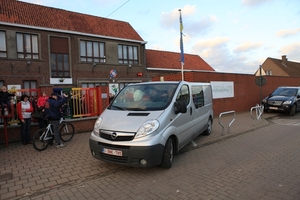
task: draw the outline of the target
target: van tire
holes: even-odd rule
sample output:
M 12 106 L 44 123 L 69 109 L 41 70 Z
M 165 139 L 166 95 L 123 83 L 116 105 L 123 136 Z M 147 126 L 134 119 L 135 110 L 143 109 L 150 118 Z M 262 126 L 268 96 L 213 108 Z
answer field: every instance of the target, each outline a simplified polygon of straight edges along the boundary
M 161 164 L 162 169 L 163 168 L 164 168 L 168 169 L 172 167 L 173 158 L 174 154 L 174 150 L 173 141 L 171 137 L 167 140 L 164 150 Z
M 207 123 L 207 129 L 205 130 L 203 134 L 206 135 L 210 135 L 212 131 L 212 120 L 210 116 Z

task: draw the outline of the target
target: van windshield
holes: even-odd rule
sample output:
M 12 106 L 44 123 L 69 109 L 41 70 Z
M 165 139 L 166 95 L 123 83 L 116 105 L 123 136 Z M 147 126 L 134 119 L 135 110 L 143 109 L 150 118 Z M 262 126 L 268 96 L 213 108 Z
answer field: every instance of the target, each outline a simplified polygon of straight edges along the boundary
M 120 92 L 115 98 L 111 104 L 107 109 L 118 110 L 144 111 L 164 110 L 169 105 L 173 98 L 176 89 L 178 84 L 174 83 L 166 84 L 156 83 L 158 84 L 132 84 L 128 85 L 122 90 Z

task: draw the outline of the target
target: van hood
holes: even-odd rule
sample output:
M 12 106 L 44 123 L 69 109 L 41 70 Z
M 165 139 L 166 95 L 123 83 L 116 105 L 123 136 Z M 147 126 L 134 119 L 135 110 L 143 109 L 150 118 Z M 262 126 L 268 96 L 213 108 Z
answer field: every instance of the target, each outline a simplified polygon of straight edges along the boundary
M 138 130 L 142 125 L 142 124 L 148 120 L 153 120 L 158 118 L 164 111 L 133 111 L 126 111 L 110 110 L 106 110 L 101 114 L 102 120 L 102 124 L 100 128 L 100 129 L 113 131 L 130 132 L 137 132 Z

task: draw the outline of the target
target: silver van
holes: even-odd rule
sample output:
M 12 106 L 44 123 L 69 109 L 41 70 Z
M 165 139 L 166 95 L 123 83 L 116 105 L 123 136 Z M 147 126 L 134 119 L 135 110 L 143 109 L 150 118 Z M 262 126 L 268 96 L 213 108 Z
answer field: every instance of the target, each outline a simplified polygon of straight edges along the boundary
M 142 167 L 150 167 L 160 165 L 164 168 L 172 167 L 173 155 L 199 135 L 202 133 L 209 135 L 212 130 L 213 116 L 212 93 L 211 85 L 208 83 L 202 83 L 179 81 L 181 82 L 147 82 L 134 84 L 130 84 L 123 88 L 101 115 L 97 119 L 89 140 L 89 144 L 92 155 L 96 158 L 105 161 L 129 166 Z

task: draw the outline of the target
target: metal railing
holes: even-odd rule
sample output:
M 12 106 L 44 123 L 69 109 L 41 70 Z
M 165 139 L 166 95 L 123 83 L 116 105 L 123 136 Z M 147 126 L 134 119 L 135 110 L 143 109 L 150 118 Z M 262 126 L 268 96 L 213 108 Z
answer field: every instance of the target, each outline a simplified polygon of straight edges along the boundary
M 257 104 L 256 106 L 251 108 L 250 111 L 250 115 L 253 120 L 253 123 L 255 119 L 256 120 L 260 122 L 261 121 L 261 117 L 264 111 L 264 106 L 262 105 Z M 255 118 L 253 115 L 253 110 L 255 110 Z
M 228 112 L 223 112 L 219 114 L 219 118 L 218 119 L 219 123 L 222 127 L 222 136 L 224 131 L 224 126 L 221 122 L 221 118 L 223 115 L 232 114 L 233 112 L 233 118 L 228 125 L 228 132 L 226 133 L 229 133 L 230 127 L 235 120 L 236 116 L 236 112 L 234 111 L 226 111 Z

